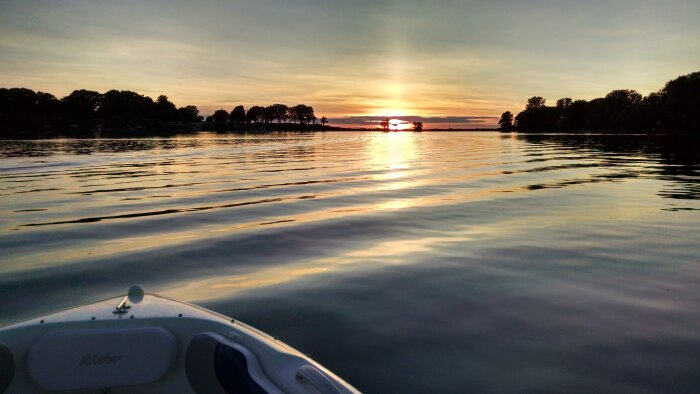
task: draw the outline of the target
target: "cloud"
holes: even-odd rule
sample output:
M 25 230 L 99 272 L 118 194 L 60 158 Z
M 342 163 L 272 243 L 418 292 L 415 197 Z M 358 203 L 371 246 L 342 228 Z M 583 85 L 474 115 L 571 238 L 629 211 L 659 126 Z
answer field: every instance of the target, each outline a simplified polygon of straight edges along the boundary
M 658 89 L 667 79 L 695 70 L 700 62 L 700 26 L 696 21 L 700 6 L 697 0 L 660 3 L 649 0 L 527 2 L 512 0 L 489 2 L 478 0 L 451 1 L 437 7 L 431 2 L 415 0 L 368 0 L 346 1 L 306 0 L 283 2 L 274 0 L 238 1 L 203 0 L 198 2 L 121 0 L 116 2 L 71 0 L 1 0 L 0 9 L 0 86 L 22 86 L 63 96 L 80 87 L 93 90 L 128 89 L 154 97 L 164 93 L 178 105 L 196 104 L 203 113 L 236 106 L 306 103 L 335 121 L 374 125 L 380 119 L 360 115 L 405 114 L 423 115 L 404 118 L 425 123 L 480 126 L 495 123 L 495 119 L 457 114 L 492 115 L 521 110 L 527 98 L 537 94 L 551 101 L 564 97 L 591 99 L 618 88 L 633 88 L 644 93 Z
M 477 116 L 463 115 L 461 116 L 401 116 L 396 118 L 408 123 L 419 121 L 424 123 L 439 124 L 448 124 L 482 126 L 495 124 L 498 118 L 489 116 Z M 330 124 L 349 124 L 361 126 L 376 126 L 387 117 L 381 116 L 349 116 L 345 117 L 329 118 Z

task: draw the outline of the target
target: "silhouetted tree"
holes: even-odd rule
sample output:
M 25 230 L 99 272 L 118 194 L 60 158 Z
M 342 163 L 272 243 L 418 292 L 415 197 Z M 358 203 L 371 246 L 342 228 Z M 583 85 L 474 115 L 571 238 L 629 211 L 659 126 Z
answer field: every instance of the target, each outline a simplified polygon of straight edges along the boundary
M 660 93 L 664 98 L 663 106 L 668 115 L 668 127 L 680 131 L 691 131 L 698 132 L 700 129 L 700 72 L 693 73 L 679 77 L 667 83 Z
M 534 96 L 527 100 L 526 109 L 532 109 L 541 108 L 545 106 L 546 100 L 542 97 L 538 96 Z
M 588 102 L 584 100 L 576 100 L 571 103 L 571 105 L 567 106 L 565 110 L 566 122 L 561 131 L 577 131 L 586 129 L 588 126 Z
M 657 92 L 653 92 L 643 98 L 643 103 L 646 104 L 648 113 L 647 116 L 648 123 L 646 128 L 644 129 L 653 131 L 668 126 L 669 122 L 669 117 L 666 105 L 668 99 L 666 93 Z
M 414 131 L 419 132 L 421 132 L 423 129 L 423 123 L 419 121 L 414 121 L 413 123 Z
M 612 130 L 622 130 L 626 128 L 623 125 L 622 118 L 625 111 L 628 115 L 632 112 L 628 108 L 642 102 L 642 95 L 634 90 L 619 89 L 621 90 L 615 90 L 607 94 L 604 99 L 605 105 L 606 117 L 605 128 Z
M 155 112 L 154 104 L 152 99 L 131 91 L 123 91 L 111 90 L 102 95 L 99 107 L 97 111 L 97 115 L 106 126 L 113 128 L 130 128 L 144 124 L 148 119 L 152 118 L 152 112 Z
M 588 130 L 603 130 L 610 124 L 608 107 L 604 98 L 597 98 L 588 102 L 588 109 L 587 116 Z
M 322 116 L 320 120 L 320 123 L 323 125 L 325 125 L 329 123 L 327 118 L 326 116 Z
M 274 106 L 276 107 L 275 112 L 275 116 L 278 121 L 278 123 L 281 122 L 288 122 L 289 120 L 289 108 L 287 105 L 281 104 L 275 104 Z
M 314 120 L 315 118 L 313 107 L 308 106 L 301 104 L 299 104 L 288 109 L 289 118 L 293 121 L 301 124 L 305 124 L 310 122 Z
M 562 98 L 557 100 L 556 104 L 557 116 L 555 126 L 555 128 L 558 132 L 567 128 L 569 123 L 568 113 L 567 109 L 572 105 L 572 98 Z
M 177 112 L 178 114 L 178 120 L 185 123 L 193 123 L 202 121 L 202 116 L 199 115 L 199 111 L 197 107 L 192 105 L 187 106 L 178 108 Z
M 0 127 L 12 130 L 19 130 L 29 128 L 43 127 L 44 124 L 59 120 L 62 108 L 60 102 L 52 95 L 40 92 L 36 93 L 30 89 L 20 88 L 14 88 L 8 89 L 2 88 L 0 91 Z
M 35 114 L 40 117 L 48 121 L 54 120 L 61 115 L 61 111 L 62 109 L 60 101 L 53 95 L 48 93 L 41 92 L 37 92 L 36 97 L 36 107 Z
M 605 96 L 605 100 L 608 106 L 609 110 L 614 112 L 618 112 L 630 105 L 642 102 L 642 95 L 634 90 L 621 89 L 619 90 L 614 90 L 609 93 Z
M 515 118 L 515 122 L 519 131 L 555 131 L 559 117 L 557 109 L 553 107 L 545 107 L 546 100 L 543 97 L 535 96 L 528 99 L 525 110 L 518 114 Z
M 227 111 L 222 109 L 218 110 L 216 110 L 212 116 L 212 122 L 218 124 L 225 124 L 227 123 L 229 119 L 229 115 Z
M 231 111 L 230 116 L 230 122 L 238 125 L 241 125 L 246 122 L 246 113 L 243 105 L 238 105 Z
M 560 109 L 565 109 L 572 105 L 573 101 L 571 98 L 562 98 L 556 101 L 556 107 Z
M 380 125 L 384 132 L 385 131 L 389 131 L 390 125 L 390 119 L 388 118 L 381 120 Z
M 246 123 L 252 123 L 250 122 L 257 124 L 263 121 L 265 108 L 260 106 L 251 106 L 253 107 L 249 108 L 245 115 Z
M 102 101 L 102 95 L 96 91 L 80 90 L 76 90 L 69 95 L 61 99 L 65 109 L 65 116 L 70 124 L 77 124 L 83 127 L 91 126 L 94 123 L 95 113 Z
M 281 104 L 274 104 L 265 108 L 265 117 L 266 123 L 275 120 L 279 123 L 288 119 L 288 113 L 289 109 L 287 105 Z
M 507 111 L 502 114 L 500 119 L 498 122 L 499 125 L 501 130 L 506 131 L 512 129 L 513 123 L 513 114 L 509 111 Z
M 263 120 L 265 124 L 269 124 L 270 122 L 274 120 L 274 110 L 271 105 L 263 108 Z
M 167 96 L 161 94 L 156 100 L 153 113 L 156 120 L 162 122 L 171 121 L 177 119 L 177 108 L 173 103 L 169 101 Z

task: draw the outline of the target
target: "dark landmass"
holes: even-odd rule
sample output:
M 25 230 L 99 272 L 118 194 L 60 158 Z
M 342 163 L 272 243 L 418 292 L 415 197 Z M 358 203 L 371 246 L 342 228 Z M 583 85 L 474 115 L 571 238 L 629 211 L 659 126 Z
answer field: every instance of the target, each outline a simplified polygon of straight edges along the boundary
M 132 91 L 111 90 L 103 94 L 95 91 L 77 90 L 59 100 L 51 94 L 23 88 L 0 88 L 0 138 L 107 137 L 157 136 L 206 131 L 229 132 L 292 131 L 318 131 L 335 130 L 340 128 L 328 126 L 326 117 L 316 118 L 313 107 L 301 104 L 290 107 L 283 104 L 275 104 L 264 107 L 252 106 L 246 111 L 242 105 L 237 106 L 229 112 L 221 108 L 204 120 L 196 106 L 190 105 L 178 108 L 163 94 L 155 100 Z
M 243 133 L 248 132 L 259 133 L 269 131 L 374 131 L 397 132 L 389 118 L 382 120 L 379 128 L 346 128 L 329 126 L 326 117 L 316 118 L 313 107 L 302 104 L 291 106 L 276 104 L 265 106 L 252 106 L 246 110 L 241 104 L 230 111 L 219 109 L 204 120 L 196 106 L 190 105 L 178 108 L 163 94 L 155 100 L 135 92 L 111 90 L 105 93 L 79 89 L 60 99 L 48 93 L 34 91 L 24 88 L 0 88 L 0 138 L 123 137 L 163 136 L 204 131 Z M 700 71 L 671 80 L 659 91 L 644 97 L 634 90 L 614 90 L 604 97 L 588 101 L 566 98 L 558 99 L 555 106 L 547 106 L 544 98 L 536 96 L 529 99 L 524 110 L 514 117 L 510 111 L 503 113 L 499 122 L 500 129 L 480 128 L 441 129 L 433 128 L 424 131 L 508 131 L 547 133 L 553 132 L 658 133 L 700 133 Z M 411 131 L 424 132 L 422 122 L 413 122 Z
M 510 111 L 503 112 L 499 122 L 502 131 L 535 132 L 593 132 L 644 133 L 700 133 L 700 72 L 696 72 L 671 80 L 660 90 L 644 97 L 635 90 L 614 90 L 602 98 L 597 98 L 589 101 L 566 98 L 559 99 L 554 106 L 547 106 L 544 98 L 536 96 L 529 99 L 524 110 L 514 117 Z
M 251 133 L 274 132 L 289 132 L 300 131 L 304 132 L 315 131 L 327 131 L 348 130 L 344 128 L 319 124 L 280 123 L 240 124 L 242 125 L 228 124 L 214 124 L 207 122 L 202 122 L 199 129 L 195 131 L 211 131 L 221 133 Z

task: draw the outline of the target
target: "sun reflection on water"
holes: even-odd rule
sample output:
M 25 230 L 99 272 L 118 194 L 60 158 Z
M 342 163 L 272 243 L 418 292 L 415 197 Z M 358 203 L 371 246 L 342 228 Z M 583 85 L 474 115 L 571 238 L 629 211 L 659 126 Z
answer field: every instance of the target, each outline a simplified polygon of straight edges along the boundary
M 397 170 L 409 169 L 411 164 L 415 161 L 418 155 L 416 140 L 412 134 L 398 133 L 384 133 L 382 134 L 373 134 L 368 147 L 369 156 L 368 165 L 374 169 L 387 169 L 391 173 L 401 173 Z

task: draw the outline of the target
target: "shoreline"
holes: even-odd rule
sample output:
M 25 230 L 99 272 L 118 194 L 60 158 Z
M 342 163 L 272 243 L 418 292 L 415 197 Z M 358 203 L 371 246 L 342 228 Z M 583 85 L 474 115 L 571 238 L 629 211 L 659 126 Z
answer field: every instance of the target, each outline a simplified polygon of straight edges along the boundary
M 692 131 L 681 132 L 671 131 L 643 132 L 628 132 L 606 131 L 601 130 L 595 131 L 565 132 L 560 131 L 548 132 L 529 132 L 505 131 L 494 129 L 431 129 L 420 132 L 411 130 L 386 131 L 379 129 L 363 129 L 328 127 L 322 130 L 297 129 L 293 130 L 262 130 L 258 129 L 222 131 L 216 130 L 200 130 L 186 131 L 182 130 L 146 132 L 140 131 L 101 131 L 74 133 L 53 132 L 19 133 L 0 136 L 0 141 L 25 140 L 49 140 L 72 139 L 108 139 L 163 138 L 182 136 L 195 136 L 206 133 L 223 136 L 232 135 L 266 135 L 273 134 L 335 132 L 384 133 L 388 134 L 397 133 L 470 133 L 485 132 L 503 135 L 552 135 L 593 136 L 597 135 L 643 137 L 656 136 L 681 137 L 693 137 L 698 135 Z

